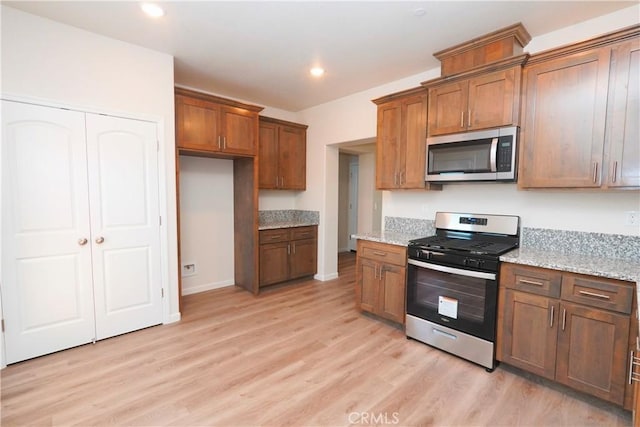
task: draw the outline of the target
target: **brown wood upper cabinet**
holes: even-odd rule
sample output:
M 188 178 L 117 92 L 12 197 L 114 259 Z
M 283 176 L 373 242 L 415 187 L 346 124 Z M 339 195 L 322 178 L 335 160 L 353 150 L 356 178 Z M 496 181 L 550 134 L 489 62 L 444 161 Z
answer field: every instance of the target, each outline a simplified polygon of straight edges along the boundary
M 497 359 L 520 368 L 628 408 L 632 405 L 633 388 L 627 381 L 629 374 L 629 352 L 635 349 L 635 337 L 637 333 L 637 320 L 630 317 L 633 305 L 634 288 L 631 283 L 615 280 L 526 266 L 505 263 L 501 265 L 498 317 Z
M 376 163 L 376 189 L 419 189 L 424 188 L 440 190 L 442 186 L 425 184 L 427 97 L 426 89 L 421 88 L 415 88 L 373 100 L 378 105 L 377 120 Z
M 261 116 L 259 124 L 259 189 L 267 189 L 306 190 L 306 130 L 308 126 Z
M 202 152 L 217 153 L 223 156 L 254 156 L 257 152 L 258 124 L 258 113 L 262 108 L 176 87 L 175 93 L 176 109 L 176 125 L 177 147 L 182 150 Z
M 521 66 L 516 66 L 503 70 L 486 73 L 470 78 L 466 78 L 450 83 L 439 84 L 429 88 L 428 121 L 428 135 L 432 136 L 518 124 L 519 100 L 521 73 Z
M 640 187 L 640 127 L 638 119 L 640 115 L 640 49 L 639 45 L 640 25 L 626 30 L 577 44 L 532 56 L 524 70 L 523 122 L 521 136 L 519 187 L 524 188 L 635 188 Z

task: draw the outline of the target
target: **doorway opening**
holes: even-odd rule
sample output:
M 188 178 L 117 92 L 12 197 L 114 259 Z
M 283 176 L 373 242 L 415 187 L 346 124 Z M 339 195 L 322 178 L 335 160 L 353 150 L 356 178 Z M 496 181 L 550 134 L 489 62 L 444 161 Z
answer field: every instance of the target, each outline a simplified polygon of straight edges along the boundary
M 355 234 L 369 232 L 381 229 L 381 209 L 382 193 L 375 188 L 375 138 L 338 144 L 339 157 L 338 178 L 338 239 L 338 253 L 356 251 L 356 239 L 351 236 Z

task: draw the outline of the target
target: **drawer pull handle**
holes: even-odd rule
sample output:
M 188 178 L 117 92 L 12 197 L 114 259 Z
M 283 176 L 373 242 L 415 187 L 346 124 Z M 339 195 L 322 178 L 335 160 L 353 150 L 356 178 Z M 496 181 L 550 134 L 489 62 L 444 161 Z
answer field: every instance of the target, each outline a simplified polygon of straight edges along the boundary
M 562 331 L 566 330 L 565 329 L 566 323 L 566 309 L 563 309 L 563 313 L 562 326 Z
M 554 312 L 555 305 L 551 305 L 550 318 L 550 328 L 553 328 Z
M 520 279 L 519 281 L 524 284 L 528 284 L 538 286 L 544 286 L 544 284 L 540 282 L 528 280 L 526 279 Z
M 610 300 L 610 296 L 596 293 L 594 293 L 587 291 L 580 290 L 579 293 L 580 294 L 586 296 L 598 298 L 608 300 Z
M 379 251 L 373 251 L 373 254 L 379 256 L 386 256 L 387 254 L 387 253 Z

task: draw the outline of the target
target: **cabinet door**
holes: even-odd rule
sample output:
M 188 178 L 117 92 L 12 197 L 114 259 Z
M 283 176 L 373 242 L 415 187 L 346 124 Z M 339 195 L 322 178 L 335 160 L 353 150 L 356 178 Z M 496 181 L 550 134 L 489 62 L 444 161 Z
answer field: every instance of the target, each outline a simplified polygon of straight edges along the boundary
M 274 124 L 261 122 L 259 128 L 259 189 L 276 189 L 279 183 L 278 170 L 278 126 Z
M 399 162 L 400 166 L 398 179 L 401 188 L 416 189 L 425 187 L 426 138 L 427 104 L 426 96 L 419 96 L 402 101 L 402 132 L 405 134 L 401 140 L 401 148 Z
M 283 189 L 296 190 L 305 190 L 306 186 L 306 130 L 285 126 L 279 126 L 278 151 L 278 168 L 281 181 L 279 187 Z
M 2 238 L 1 242 L 2 292 L 5 326 L 6 363 L 12 363 L 90 342 L 95 338 L 94 303 L 92 281 L 89 205 L 84 113 L 6 101 L 2 101 Z
M 613 82 L 610 92 L 610 105 L 609 126 L 610 134 L 608 138 L 609 150 L 609 159 L 608 187 L 640 187 L 640 130 L 640 69 L 640 40 L 636 39 L 624 43 L 614 49 L 613 56 L 615 62 L 612 68 L 614 74 L 612 78 Z
M 379 293 L 379 315 L 393 321 L 403 324 L 405 323 L 405 298 L 406 268 L 388 264 L 384 264 L 380 266 L 381 283 Z
M 428 136 L 462 132 L 466 127 L 466 114 L 468 103 L 468 81 L 465 80 L 428 89 L 429 93 L 428 109 L 429 113 L 428 122 Z
M 180 148 L 209 151 L 219 151 L 221 147 L 219 123 L 221 114 L 220 107 L 216 104 L 179 95 L 176 95 L 176 122 L 177 146 Z
M 291 241 L 290 273 L 290 278 L 293 279 L 301 277 L 313 275 L 317 272 L 317 241 L 314 239 L 308 239 L 304 240 Z
M 376 189 L 391 189 L 398 188 L 398 168 L 399 162 L 398 158 L 401 147 L 402 127 L 402 117 L 401 106 L 399 102 L 392 102 L 378 107 L 377 124 L 376 165 Z
M 223 151 L 230 154 L 251 155 L 256 155 L 257 140 L 258 118 L 257 113 L 238 108 L 230 107 L 224 107 L 222 110 L 222 118 L 223 128 L 222 137 Z
M 571 387 L 620 405 L 623 403 L 628 359 L 627 353 L 629 329 L 629 317 L 601 310 L 563 302 L 560 307 L 562 311 L 558 341 L 556 380 Z
M 356 284 L 356 304 L 359 309 L 373 313 L 377 313 L 377 305 L 380 282 L 378 278 L 378 272 L 379 264 L 374 261 L 359 257 L 358 256 L 356 273 L 357 277 Z
M 524 125 L 521 137 L 522 147 L 520 186 L 525 188 L 548 187 L 600 187 L 609 75 L 610 48 L 600 48 L 533 65 L 525 69 L 525 80 Z
M 471 79 L 469 83 L 469 104 L 466 118 L 468 130 L 482 129 L 509 125 L 517 123 L 517 116 L 516 87 L 519 87 L 520 73 L 520 67 L 510 69 L 492 73 Z
M 500 328 L 502 332 L 501 352 L 502 356 L 501 361 L 547 378 L 554 379 L 555 373 L 557 337 L 558 302 L 553 299 L 503 288 L 504 300 L 503 323 Z
M 264 286 L 285 281 L 289 279 L 289 262 L 290 246 L 289 242 L 279 242 L 281 243 L 265 244 L 260 245 L 259 262 L 259 285 Z

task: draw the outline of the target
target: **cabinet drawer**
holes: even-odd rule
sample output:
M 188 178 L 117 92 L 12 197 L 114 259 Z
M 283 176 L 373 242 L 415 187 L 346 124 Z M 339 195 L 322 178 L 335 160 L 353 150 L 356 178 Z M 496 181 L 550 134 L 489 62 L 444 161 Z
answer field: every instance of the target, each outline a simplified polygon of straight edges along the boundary
M 316 226 L 306 226 L 304 227 L 296 227 L 291 229 L 291 240 L 298 240 L 316 238 Z
M 599 278 L 570 273 L 565 273 L 563 278 L 562 291 L 562 299 L 590 306 L 619 312 L 629 314 L 631 311 L 634 289 L 632 284 L 612 279 Z
M 500 279 L 500 285 L 505 287 L 535 294 L 558 298 L 561 292 L 562 274 L 560 271 L 544 269 L 536 267 L 508 264 L 502 264 Z
M 399 246 L 375 242 L 358 240 L 358 256 L 380 262 L 394 264 L 400 266 L 405 266 L 407 262 L 406 248 Z
M 290 236 L 289 229 L 276 229 L 262 230 L 259 232 L 259 236 L 260 244 L 270 243 L 274 243 L 288 241 Z

